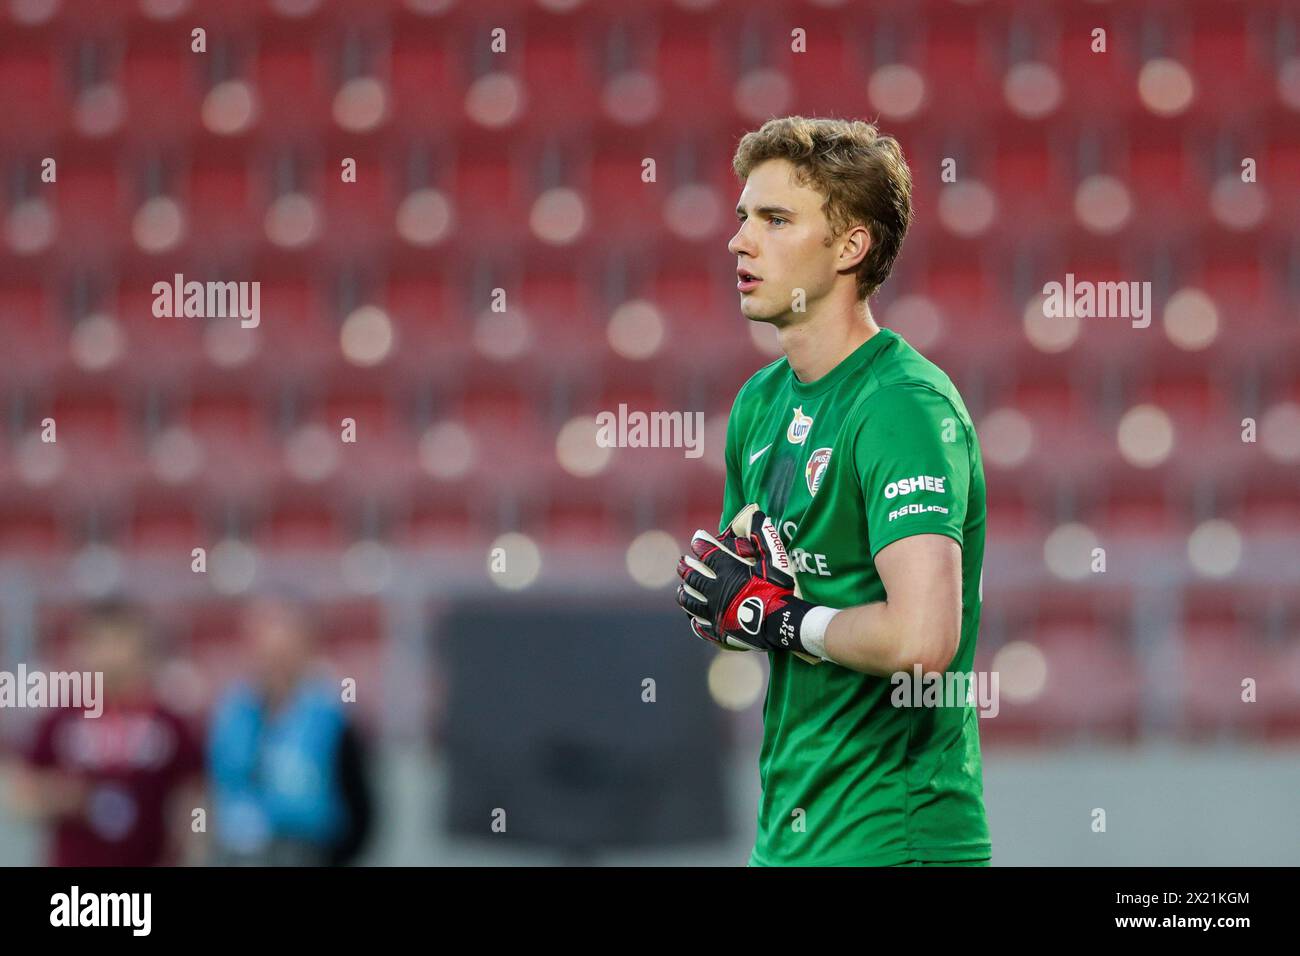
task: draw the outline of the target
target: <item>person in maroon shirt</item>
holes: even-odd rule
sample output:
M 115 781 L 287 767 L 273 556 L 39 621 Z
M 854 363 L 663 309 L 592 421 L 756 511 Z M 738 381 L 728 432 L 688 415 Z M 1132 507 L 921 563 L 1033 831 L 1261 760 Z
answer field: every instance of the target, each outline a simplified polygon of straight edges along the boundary
M 56 866 L 149 866 L 181 863 L 179 840 L 187 834 L 189 810 L 199 805 L 203 759 L 200 743 L 183 719 L 160 704 L 154 693 L 148 624 L 137 610 L 117 600 L 91 608 L 74 630 L 73 665 L 78 670 L 103 673 L 103 714 L 97 718 L 85 718 L 81 709 L 59 709 L 40 720 L 24 764 L 17 772 L 12 795 L 19 813 L 50 825 L 49 864 Z M 178 806 L 175 798 L 188 797 Z

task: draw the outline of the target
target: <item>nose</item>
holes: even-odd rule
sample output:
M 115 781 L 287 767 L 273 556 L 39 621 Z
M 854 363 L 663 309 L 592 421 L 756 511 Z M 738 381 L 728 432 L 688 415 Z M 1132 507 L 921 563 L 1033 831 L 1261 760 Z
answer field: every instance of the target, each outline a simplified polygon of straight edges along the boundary
M 752 245 L 749 240 L 745 231 L 746 222 L 740 223 L 737 232 L 731 239 L 728 244 L 728 250 L 733 255 L 738 255 L 742 253 L 752 257 Z

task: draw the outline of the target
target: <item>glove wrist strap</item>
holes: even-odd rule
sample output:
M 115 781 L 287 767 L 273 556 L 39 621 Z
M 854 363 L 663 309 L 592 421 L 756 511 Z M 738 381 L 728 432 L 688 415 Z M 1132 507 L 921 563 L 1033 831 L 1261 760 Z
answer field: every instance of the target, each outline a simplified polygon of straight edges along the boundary
M 820 607 L 793 595 L 789 595 L 777 610 L 769 615 L 765 624 L 765 631 L 777 648 L 789 651 L 800 651 L 811 654 L 815 653 L 804 644 L 809 614 Z
M 821 605 L 813 605 L 804 613 L 799 632 L 799 640 L 805 652 L 827 661 L 832 660 L 827 655 L 825 645 L 825 634 L 831 619 L 841 611 Z

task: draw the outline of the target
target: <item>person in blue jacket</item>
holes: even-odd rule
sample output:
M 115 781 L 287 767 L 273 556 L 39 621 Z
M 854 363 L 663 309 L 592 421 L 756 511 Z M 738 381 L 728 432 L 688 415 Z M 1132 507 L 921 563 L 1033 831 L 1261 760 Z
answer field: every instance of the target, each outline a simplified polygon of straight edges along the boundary
M 358 789 L 364 792 L 364 773 L 357 764 L 357 739 L 348 723 L 338 683 L 317 666 L 314 627 L 308 614 L 289 601 L 260 598 L 248 608 L 244 618 L 244 633 L 254 670 L 253 678 L 232 685 L 216 705 L 211 723 L 208 756 L 214 799 L 214 863 L 270 865 L 324 865 L 342 862 L 340 851 L 345 845 L 355 852 L 357 830 L 366 823 L 368 801 L 355 799 Z

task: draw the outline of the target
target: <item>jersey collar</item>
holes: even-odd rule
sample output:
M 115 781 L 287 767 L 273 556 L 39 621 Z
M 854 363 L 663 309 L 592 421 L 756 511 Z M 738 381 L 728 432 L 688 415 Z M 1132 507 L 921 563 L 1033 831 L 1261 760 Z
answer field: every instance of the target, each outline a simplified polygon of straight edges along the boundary
M 794 394 L 800 397 L 815 397 L 833 388 L 856 371 L 864 367 L 888 344 L 898 337 L 892 329 L 883 328 L 860 346 L 830 371 L 818 379 L 806 383 L 799 381 L 791 369 L 792 387 Z

